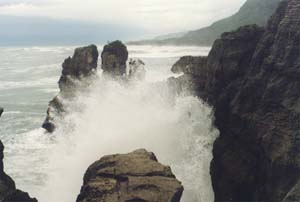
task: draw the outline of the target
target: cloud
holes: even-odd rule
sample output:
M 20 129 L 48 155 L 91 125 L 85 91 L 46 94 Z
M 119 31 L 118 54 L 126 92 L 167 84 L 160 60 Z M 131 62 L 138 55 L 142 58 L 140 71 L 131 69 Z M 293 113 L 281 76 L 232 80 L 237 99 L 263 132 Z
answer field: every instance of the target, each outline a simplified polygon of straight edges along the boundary
M 230 15 L 237 11 L 240 6 L 246 1 L 244 0 L 158 0 L 72 0 L 0 0 L 0 15 L 23 16 L 39 16 L 48 17 L 56 19 L 69 19 L 86 22 L 115 24 L 135 26 L 146 30 L 150 33 L 159 33 L 174 32 L 199 28 L 211 24 L 212 22 Z

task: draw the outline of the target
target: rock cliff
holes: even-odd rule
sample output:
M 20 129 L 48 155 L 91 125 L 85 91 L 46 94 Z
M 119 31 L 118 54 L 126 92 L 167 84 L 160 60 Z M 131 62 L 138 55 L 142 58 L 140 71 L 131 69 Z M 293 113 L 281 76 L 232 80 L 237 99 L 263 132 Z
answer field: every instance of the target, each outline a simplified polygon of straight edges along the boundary
M 77 202 L 83 202 L 87 201 L 92 202 L 100 201 L 105 202 L 179 202 L 183 191 L 183 188 L 180 182 L 174 176 L 170 168 L 159 163 L 154 154 L 145 150 L 141 149 L 128 154 L 121 154 L 106 156 L 97 161 L 88 168 L 84 177 L 84 183 L 81 189 L 81 192 L 77 199 Z
M 223 34 L 221 38 L 215 42 L 212 49 L 207 58 L 207 64 L 199 65 L 197 72 L 201 72 L 201 81 L 199 86 L 197 73 L 192 76 L 185 75 L 177 79 L 172 79 L 178 86 L 193 84 L 197 94 L 210 103 L 215 109 L 215 125 L 220 131 L 220 136 L 215 142 L 213 152 L 214 157 L 211 166 L 211 174 L 216 201 L 270 201 L 275 202 L 299 200 L 300 160 L 300 38 L 300 0 L 283 0 L 265 28 L 260 28 L 254 25 L 243 27 L 233 32 Z
M 70 98 L 74 97 L 74 91 L 76 91 L 78 86 L 78 81 L 79 81 L 92 75 L 97 69 L 98 58 L 99 54 L 96 45 L 91 45 L 89 46 L 75 49 L 73 57 L 68 57 L 62 65 L 62 74 L 59 80 L 59 87 L 60 91 L 58 96 L 56 96 L 51 102 L 50 100 L 49 106 L 47 112 L 47 116 L 42 126 L 45 129 L 49 132 L 53 132 L 55 129 L 55 125 L 54 121 L 55 117 L 59 117 L 64 111 L 64 107 L 61 98 Z
M 101 68 L 102 68 L 104 74 L 113 77 L 120 77 L 125 75 L 126 73 L 126 64 L 128 57 L 128 51 L 126 46 L 120 41 L 114 41 L 104 46 L 102 54 L 101 53 L 102 64 Z

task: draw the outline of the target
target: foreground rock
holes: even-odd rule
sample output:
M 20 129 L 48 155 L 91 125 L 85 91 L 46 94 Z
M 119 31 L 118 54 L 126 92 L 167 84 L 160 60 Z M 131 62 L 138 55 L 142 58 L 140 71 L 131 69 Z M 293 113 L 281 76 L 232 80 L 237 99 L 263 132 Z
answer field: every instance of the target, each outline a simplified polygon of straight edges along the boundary
M 113 42 L 108 44 L 104 46 L 104 48 L 102 54 L 101 53 L 102 64 L 101 68 L 102 68 L 104 74 L 113 77 L 121 77 L 125 75 L 126 75 L 126 64 L 128 57 L 128 51 L 126 46 L 120 41 L 115 41 Z
M 0 139 L 0 201 L 3 202 L 36 202 L 38 201 L 34 198 L 31 198 L 28 193 L 16 189 L 15 183 L 12 179 L 12 178 L 7 175 L 4 171 L 3 159 L 4 157 L 3 150 L 4 152 L 4 146 Z M 1 117 L 3 110 L 3 108 L 0 108 L 0 117 Z
M 179 202 L 183 191 L 183 188 L 180 182 L 174 176 L 170 168 L 159 163 L 153 153 L 148 152 L 145 150 L 138 150 L 131 153 L 106 156 L 101 159 L 90 166 L 87 171 L 84 178 L 84 184 L 82 187 L 81 192 L 77 199 L 77 202 L 83 202 L 87 201 L 92 202 L 100 201 L 105 202 Z
M 234 32 L 223 34 L 221 38 L 215 42 L 205 65 L 199 65 L 197 72 L 203 72 L 200 78 L 206 83 L 197 86 L 197 75 L 189 76 L 185 75 L 177 79 L 172 79 L 173 83 L 178 79 L 177 85 L 187 85 L 193 82 L 197 94 L 214 106 L 215 110 L 215 125 L 220 131 L 220 136 L 215 142 L 213 152 L 214 157 L 211 166 L 212 181 L 215 194 L 215 201 L 266 201 L 270 202 L 299 201 L 300 161 L 300 53 L 300 0 L 283 0 L 265 29 L 254 26 L 246 26 Z
M 91 45 L 89 46 L 75 49 L 73 57 L 68 57 L 62 65 L 63 71 L 62 69 L 62 74 L 59 80 L 59 85 L 60 91 L 59 95 L 55 97 L 51 102 L 50 100 L 49 106 L 47 112 L 47 116 L 42 126 L 45 129 L 49 132 L 53 132 L 55 129 L 55 117 L 59 117 L 64 111 L 64 107 L 61 98 L 66 98 L 66 99 L 74 97 L 74 92 L 77 90 L 79 81 L 91 76 L 96 72 L 97 68 L 98 58 L 99 54 L 96 45 Z M 86 85 L 79 87 L 83 88 L 87 87 Z

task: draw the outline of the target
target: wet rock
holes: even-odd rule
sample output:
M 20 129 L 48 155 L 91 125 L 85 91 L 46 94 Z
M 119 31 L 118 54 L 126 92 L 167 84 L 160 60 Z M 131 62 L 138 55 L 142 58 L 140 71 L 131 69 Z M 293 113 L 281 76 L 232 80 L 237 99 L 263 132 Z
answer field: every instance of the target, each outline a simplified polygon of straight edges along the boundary
M 128 57 L 128 51 L 126 46 L 120 41 L 114 41 L 104 46 L 104 48 L 102 54 L 101 53 L 102 64 L 101 68 L 102 68 L 104 74 L 113 77 L 121 77 L 125 75 L 126 73 L 126 64 Z
M 174 73 L 178 73 L 192 74 L 196 76 L 204 76 L 203 73 L 205 74 L 206 72 L 204 71 L 207 61 L 207 57 L 199 56 L 200 57 L 188 56 L 183 56 L 172 66 L 171 71 Z M 203 68 L 198 68 L 200 66 Z
M 216 41 L 207 59 L 207 65 L 197 67 L 203 70 L 207 69 L 207 76 L 205 85 L 199 85 L 194 80 L 190 79 L 199 96 L 206 100 L 214 107 L 215 123 L 220 132 L 220 137 L 214 142 L 213 159 L 211 166 L 211 172 L 213 187 L 215 194 L 215 201 L 270 201 L 274 202 L 293 201 L 299 195 L 300 165 L 300 69 L 300 0 L 283 0 L 276 12 L 271 18 L 268 24 L 264 29 L 256 26 L 247 26 L 233 32 L 223 34 L 221 38 Z
M 129 64 L 129 72 L 128 79 L 131 80 L 144 80 L 146 75 L 145 64 L 142 60 L 138 59 L 130 59 Z
M 61 102 L 59 96 L 56 96 L 54 99 L 49 102 L 49 106 L 47 111 L 47 115 L 45 120 L 42 126 L 45 129 L 49 132 L 51 133 L 54 132 L 55 128 L 54 120 L 56 116 L 57 117 L 61 116 L 64 111 L 62 101 Z
M 53 132 L 55 129 L 55 118 L 61 116 L 65 112 L 63 104 L 62 99 L 71 99 L 75 97 L 75 92 L 79 89 L 85 89 L 89 85 L 88 78 L 93 76 L 97 69 L 98 58 L 99 54 L 96 45 L 91 45 L 89 46 L 75 49 L 73 56 L 66 59 L 62 65 L 62 74 L 59 80 L 59 86 L 60 90 L 59 95 L 49 102 L 49 106 L 47 110 L 47 115 L 45 120 L 42 126 L 45 129 L 49 132 Z
M 207 61 L 207 83 L 205 88 L 209 95 L 209 101 L 213 102 L 218 99 L 223 90 L 230 84 L 234 81 L 244 76 L 248 70 L 253 55 L 257 45 L 261 37 L 264 32 L 264 29 L 255 25 L 250 25 L 242 27 L 235 31 L 227 33 L 222 34 L 221 39 L 216 40 L 209 54 Z
M 128 154 L 121 154 L 106 156 L 93 164 L 89 167 L 84 177 L 84 183 L 81 189 L 81 192 L 77 199 L 77 202 L 93 201 L 114 202 L 179 202 L 183 191 L 183 188 L 180 182 L 174 176 L 170 168 L 159 163 L 154 154 L 145 150 L 141 149 Z
M 300 180 L 291 190 L 286 196 L 283 201 L 284 202 L 299 202 L 300 200 Z
M 90 76 L 93 72 L 95 72 L 97 68 L 98 58 L 99 54 L 96 46 L 95 45 L 91 45 L 89 46 L 75 49 L 75 51 L 73 57 L 68 57 L 64 62 L 62 65 L 63 71 L 62 69 L 62 74 L 59 80 L 59 86 L 62 93 L 65 93 L 70 90 L 70 88 L 74 87 L 74 81 L 72 80 L 79 80 L 84 77 Z

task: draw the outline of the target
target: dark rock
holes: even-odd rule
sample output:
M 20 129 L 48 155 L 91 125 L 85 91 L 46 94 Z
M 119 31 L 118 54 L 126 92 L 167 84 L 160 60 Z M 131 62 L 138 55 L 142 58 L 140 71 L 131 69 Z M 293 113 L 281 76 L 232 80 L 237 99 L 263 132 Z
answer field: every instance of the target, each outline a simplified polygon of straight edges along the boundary
M 300 180 L 291 190 L 286 196 L 284 200 L 282 201 L 285 202 L 299 202 L 300 200 Z
M 203 73 L 207 73 L 202 71 L 204 70 L 207 63 L 207 57 L 200 56 L 198 57 L 189 56 L 185 56 L 183 57 L 182 57 L 172 66 L 171 71 L 174 73 L 179 73 L 192 74 L 196 76 L 204 76 Z M 198 68 L 198 67 L 202 67 L 202 68 Z
M 128 57 L 128 51 L 126 46 L 120 41 L 114 41 L 104 46 L 103 52 L 102 52 L 101 56 L 102 60 L 102 64 L 101 68 L 103 69 L 103 73 L 112 77 L 120 77 L 125 75 L 126 73 L 126 64 Z
M 129 72 L 128 79 L 131 80 L 144 80 L 146 75 L 145 64 L 142 60 L 138 59 L 130 59 L 129 64 Z
M 52 101 L 49 102 L 49 106 L 47 110 L 47 116 L 42 126 L 45 129 L 50 133 L 54 131 L 56 127 L 54 121 L 55 117 L 59 117 L 65 112 L 63 104 L 60 98 L 68 99 L 74 97 L 75 93 L 79 88 L 83 88 L 83 89 L 87 87 L 89 83 L 80 82 L 83 80 L 90 77 L 96 72 L 97 68 L 98 58 L 99 54 L 96 45 L 91 45 L 89 46 L 75 49 L 74 54 L 72 58 L 70 57 L 66 59 L 62 65 L 63 71 L 62 69 L 62 74 L 59 80 L 59 86 L 60 90 L 59 95 L 55 97 Z M 82 86 L 79 87 L 78 80 Z
M 183 188 L 181 184 L 175 177 L 170 168 L 159 163 L 153 153 L 148 152 L 145 150 L 138 150 L 131 153 L 106 156 L 93 164 L 89 167 L 84 177 L 84 184 L 81 189 L 81 192 L 77 199 L 77 202 L 83 202 L 87 201 L 94 202 L 98 201 L 107 202 L 179 202 L 183 191 Z
M 213 102 L 218 99 L 223 90 L 230 84 L 238 78 L 243 77 L 249 68 L 248 67 L 257 44 L 259 40 L 264 32 L 264 29 L 255 25 L 251 25 L 247 26 L 244 26 L 233 32 L 227 33 L 222 34 L 221 39 L 216 40 L 209 54 L 207 61 L 207 83 L 205 88 L 209 95 L 209 101 Z
M 1 141 L 0 142 L 0 201 L 3 202 L 36 202 L 38 201 L 34 198 L 30 198 L 29 194 L 20 190 L 16 189 L 15 183 L 12 179 L 12 178 L 7 175 L 4 171 L 3 161 L 4 155 L 3 153 L 4 147 Z
M 265 30 L 256 26 L 247 26 L 233 32 L 223 34 L 221 38 L 216 41 L 207 59 L 207 64 L 198 68 L 207 70 L 206 85 L 197 86 L 197 83 L 190 79 L 197 90 L 197 94 L 213 105 L 215 112 L 215 124 L 220 132 L 220 136 L 215 142 L 213 152 L 214 157 L 211 166 L 211 173 L 215 197 L 215 201 L 264 201 L 271 202 L 292 201 L 299 196 L 300 164 L 300 52 L 300 0 L 283 0 L 276 12 L 271 18 Z
M 4 111 L 4 109 L 0 107 L 0 118 L 3 113 Z
M 91 75 L 97 68 L 98 58 L 99 54 L 96 46 L 95 45 L 91 45 L 89 46 L 75 49 L 75 50 L 74 54 L 72 58 L 70 57 L 66 59 L 62 65 L 62 69 L 63 68 L 61 77 L 59 81 L 59 86 L 62 93 L 66 92 L 65 88 L 69 89 L 68 90 L 74 86 L 74 84 L 73 79 L 77 80 Z

